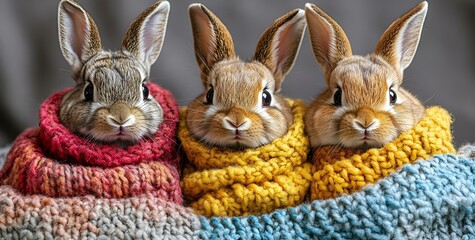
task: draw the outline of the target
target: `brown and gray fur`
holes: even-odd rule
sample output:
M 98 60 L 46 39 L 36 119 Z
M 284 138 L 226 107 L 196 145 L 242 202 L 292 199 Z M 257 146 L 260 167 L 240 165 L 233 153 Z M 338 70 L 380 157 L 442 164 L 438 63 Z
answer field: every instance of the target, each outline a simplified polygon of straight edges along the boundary
M 289 104 L 280 94 L 281 87 L 283 80 L 294 64 L 299 49 L 306 25 L 303 10 L 295 9 L 275 21 L 262 35 L 257 45 L 254 56 L 248 61 L 242 61 L 235 55 L 233 42 L 230 34 L 222 22 L 209 10 L 202 4 L 191 4 L 189 10 L 194 40 L 196 59 L 201 71 L 201 79 L 204 86 L 204 92 L 188 105 L 186 120 L 188 128 L 194 137 L 209 146 L 217 146 L 227 148 L 237 148 L 256 147 L 267 144 L 286 133 L 293 122 L 293 115 Z M 263 96 L 268 94 L 272 97 L 268 107 L 263 100 Z M 207 102 L 207 94 L 212 88 L 214 92 L 211 102 Z
M 324 12 L 313 4 L 307 4 L 305 10 L 311 43 L 317 61 L 323 69 L 328 89 L 319 95 L 308 110 L 305 117 L 306 131 L 309 136 L 312 146 L 331 145 L 358 148 L 380 147 L 393 140 L 400 134 L 410 129 L 423 117 L 424 107 L 417 99 L 401 86 L 403 79 L 403 71 L 409 66 L 416 52 L 428 6 L 427 2 L 423 2 L 395 21 L 385 32 L 380 39 L 374 52 L 366 56 L 358 56 L 352 55 L 351 46 L 342 28 L 330 17 Z M 394 92 L 397 96 L 396 101 L 391 102 L 390 91 Z M 341 105 L 338 105 L 336 93 L 341 91 Z
M 93 20 L 85 10 L 77 3 L 71 0 L 64 0 L 59 3 L 58 16 L 59 40 L 63 55 L 72 68 L 72 75 L 76 83 L 75 88 L 63 97 L 60 108 L 60 120 L 70 131 L 97 142 L 124 144 L 128 145 L 146 137 L 152 136 L 156 132 L 163 121 L 163 112 L 161 106 L 151 95 L 145 98 L 143 86 L 149 81 L 150 67 L 158 58 L 164 39 L 169 10 L 169 3 L 165 1 L 158 2 L 147 9 L 131 24 L 123 39 L 121 50 L 113 52 L 103 50 L 98 30 Z M 85 89 L 91 84 L 93 88 L 93 99 L 85 100 Z

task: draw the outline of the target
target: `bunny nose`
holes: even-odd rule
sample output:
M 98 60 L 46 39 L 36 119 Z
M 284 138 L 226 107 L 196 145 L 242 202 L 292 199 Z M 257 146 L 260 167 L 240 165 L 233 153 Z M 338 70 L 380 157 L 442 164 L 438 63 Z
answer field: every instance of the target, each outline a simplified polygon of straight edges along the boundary
M 109 114 L 107 118 L 108 123 L 114 126 L 121 126 L 123 127 L 132 125 L 135 121 L 135 117 L 131 114 L 131 110 L 129 106 L 126 104 L 122 102 L 115 102 L 109 109 L 110 116 Z
M 231 130 L 237 129 L 244 130 L 244 125 L 247 125 L 249 121 L 247 118 L 240 122 L 238 122 L 234 121 L 227 117 L 225 117 L 224 120 L 225 125 L 228 125 L 227 129 L 231 128 Z
M 374 111 L 370 108 L 366 107 L 362 107 L 364 108 L 359 109 L 356 114 L 356 118 L 353 121 L 353 127 L 358 130 L 373 130 L 379 127 L 379 121 L 380 120 L 376 119 Z
M 232 108 L 227 115 L 223 119 L 223 125 L 226 129 L 234 131 L 237 130 L 245 130 L 249 128 L 251 124 L 250 119 L 245 116 L 245 111 L 241 109 L 237 108 Z
M 357 120 L 354 120 L 354 124 L 356 125 L 355 127 L 356 129 L 367 130 L 371 130 L 377 128 L 375 127 L 377 124 L 377 120 L 373 120 L 372 122 L 368 124 L 366 123 L 362 123 Z

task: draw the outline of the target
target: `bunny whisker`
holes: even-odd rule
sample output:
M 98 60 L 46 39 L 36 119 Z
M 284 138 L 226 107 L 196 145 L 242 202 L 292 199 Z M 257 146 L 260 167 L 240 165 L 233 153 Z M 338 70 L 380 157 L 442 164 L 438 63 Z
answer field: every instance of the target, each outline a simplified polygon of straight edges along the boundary
M 334 145 L 332 147 L 328 152 L 326 157 L 331 158 L 329 157 L 333 158 L 333 156 L 336 152 L 337 154 L 343 146 L 343 142 L 341 141 L 339 141 Z

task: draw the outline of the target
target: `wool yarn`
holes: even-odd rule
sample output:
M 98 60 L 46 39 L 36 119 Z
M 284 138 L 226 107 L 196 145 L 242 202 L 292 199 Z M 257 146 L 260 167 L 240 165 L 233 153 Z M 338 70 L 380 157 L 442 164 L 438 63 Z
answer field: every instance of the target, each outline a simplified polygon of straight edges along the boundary
M 0 186 L 0 239 L 154 239 L 158 238 L 171 239 L 471 239 L 475 238 L 475 160 L 460 156 L 447 154 L 433 157 L 426 161 L 419 161 L 404 166 L 384 179 L 357 192 L 334 199 L 319 200 L 266 214 L 243 217 L 214 217 L 208 218 L 193 214 L 192 210 L 164 200 L 145 196 L 117 199 L 96 198 L 92 196 L 65 198 L 52 198 L 42 195 L 24 195 L 9 186 Z
M 179 184 L 179 158 L 176 142 L 169 140 L 175 138 L 178 109 L 177 105 L 171 94 L 167 91 L 154 84 L 149 84 L 150 92 L 164 108 L 164 117 L 165 121 L 152 139 L 143 139 L 136 144 L 125 148 L 112 144 L 94 144 L 68 131 L 59 121 L 58 112 L 62 96 L 69 90 L 62 91 L 53 95 L 43 103 L 40 109 L 40 123 L 39 128 L 32 128 L 25 131 L 17 138 L 7 156 L 6 162 L 0 173 L 0 184 L 9 185 L 24 194 L 41 194 L 51 197 L 66 197 L 92 195 L 105 198 L 119 198 L 135 196 L 144 194 L 182 204 L 181 190 Z
M 426 110 L 423 119 L 408 131 L 400 135 L 398 138 L 379 149 L 374 148 L 364 151 L 355 149 L 337 148 L 330 146 L 317 147 L 313 155 L 313 177 L 311 189 L 311 199 L 323 199 L 332 198 L 357 191 L 368 185 L 373 183 L 387 176 L 404 165 L 422 159 L 427 159 L 437 154 L 448 153 L 456 153 L 452 143 L 452 139 L 450 126 L 452 121 L 449 113 L 444 109 L 440 107 L 431 107 Z
M 310 203 L 258 216 L 223 218 L 207 218 L 201 217 L 201 230 L 199 234 L 202 239 L 475 239 L 475 160 L 447 154 L 433 157 L 426 161 L 418 161 L 413 164 L 408 164 L 384 179 L 357 192 L 334 199 L 320 200 L 315 200 Z
M 147 195 L 127 198 L 98 198 L 91 195 L 78 197 L 53 198 L 42 195 L 24 195 L 9 186 L 0 186 L 0 239 L 29 239 L 33 240 L 42 239 L 197 239 L 200 224 L 198 216 L 194 215 L 191 210 L 173 202 Z
M 294 115 L 294 121 L 285 135 L 276 139 L 269 144 L 256 148 L 249 148 L 241 151 L 206 147 L 193 137 L 187 127 L 185 119 L 186 108 L 182 112 L 178 135 L 189 162 L 185 169 L 181 185 L 185 200 L 197 213 L 206 216 L 238 216 L 270 212 L 278 208 L 294 206 L 303 202 L 310 184 L 311 174 L 311 164 L 306 162 L 309 148 L 309 141 L 304 132 L 303 118 L 305 107 L 304 102 L 288 100 Z

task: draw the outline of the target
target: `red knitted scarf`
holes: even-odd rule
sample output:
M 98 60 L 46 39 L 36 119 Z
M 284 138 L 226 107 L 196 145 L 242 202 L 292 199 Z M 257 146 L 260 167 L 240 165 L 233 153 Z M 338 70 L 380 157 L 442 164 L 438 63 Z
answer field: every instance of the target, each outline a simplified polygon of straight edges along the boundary
M 10 185 L 24 193 L 31 194 L 42 194 L 54 197 L 94 195 L 98 197 L 115 198 L 129 197 L 145 194 L 182 204 L 181 190 L 179 184 L 179 156 L 177 152 L 176 137 L 177 122 L 179 117 L 177 104 L 170 92 L 161 88 L 157 85 L 149 83 L 149 91 L 162 106 L 165 120 L 152 138 L 145 138 L 134 145 L 122 148 L 113 144 L 96 144 L 72 133 L 61 123 L 58 116 L 61 99 L 70 89 L 59 92 L 51 96 L 41 105 L 39 128 L 28 129 L 16 139 L 8 155 L 4 166 L 0 173 L 0 183 Z

